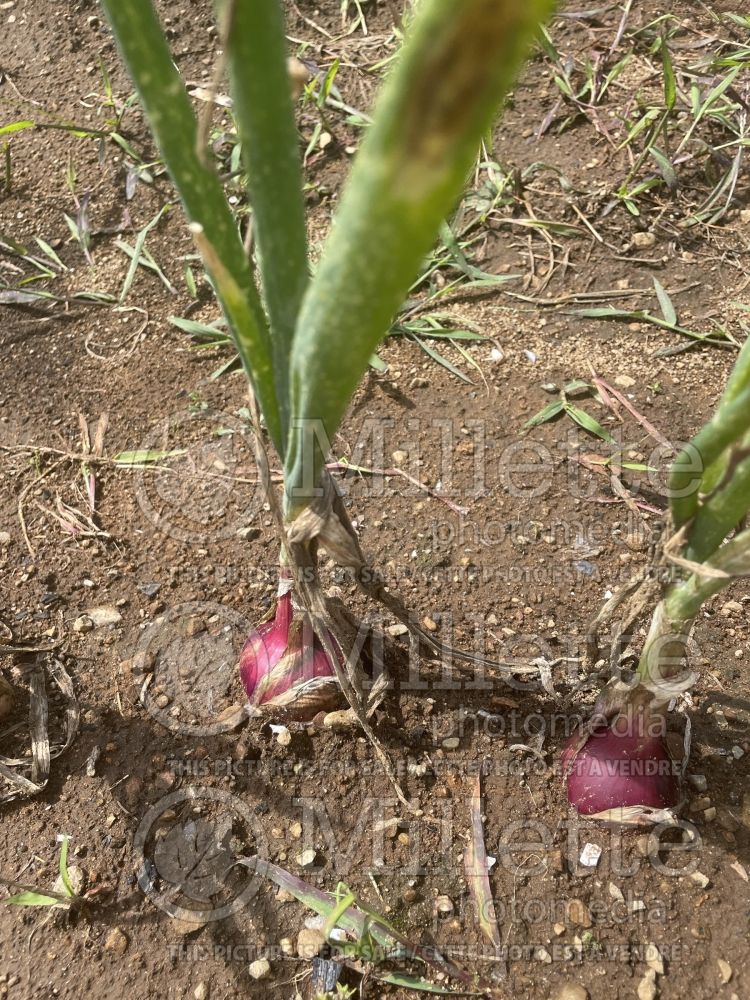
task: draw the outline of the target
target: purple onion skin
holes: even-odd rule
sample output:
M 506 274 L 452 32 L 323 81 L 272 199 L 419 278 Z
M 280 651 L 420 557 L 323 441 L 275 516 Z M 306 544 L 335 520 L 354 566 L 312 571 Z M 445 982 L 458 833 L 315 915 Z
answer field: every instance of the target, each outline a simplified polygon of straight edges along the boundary
M 240 676 L 244 687 L 251 701 L 260 679 L 280 660 L 287 648 L 289 627 L 292 615 L 291 594 L 286 594 L 279 598 L 274 618 L 259 625 L 246 641 L 240 655 Z
M 576 756 L 575 751 L 581 737 L 577 732 L 566 744 L 562 756 L 563 773 L 567 773 L 567 794 L 569 802 L 584 816 L 622 807 L 643 805 L 661 809 L 675 806 L 679 799 L 679 783 L 676 767 L 661 735 L 644 732 L 637 725 L 624 725 L 621 718 L 615 727 L 607 727 L 594 731 Z
M 314 678 L 335 676 L 335 671 L 317 635 L 299 618 L 295 618 L 291 592 L 278 597 L 274 618 L 260 624 L 246 641 L 240 655 L 240 676 L 251 706 L 267 705 L 280 696 L 284 696 L 294 687 Z

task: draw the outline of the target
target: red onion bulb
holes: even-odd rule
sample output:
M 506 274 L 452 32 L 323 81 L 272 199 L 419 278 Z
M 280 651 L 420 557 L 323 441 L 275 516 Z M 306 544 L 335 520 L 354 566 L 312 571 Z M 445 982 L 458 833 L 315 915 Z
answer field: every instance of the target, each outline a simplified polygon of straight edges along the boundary
M 562 757 L 563 773 L 567 775 L 567 794 L 569 802 L 583 815 L 597 814 L 622 808 L 645 806 L 662 810 L 676 805 L 679 799 L 678 768 L 669 753 L 661 733 L 650 733 L 641 720 L 633 721 L 620 716 L 613 724 L 594 730 L 582 746 L 580 733 L 574 734 L 565 746 Z
M 240 654 L 239 666 L 241 679 L 251 705 L 267 713 L 275 709 L 284 709 L 287 714 L 308 722 L 317 712 L 339 706 L 340 692 L 335 670 L 318 636 L 314 632 L 308 616 L 294 607 L 290 582 L 282 579 L 274 616 L 260 624 L 247 639 Z M 330 643 L 336 648 L 335 639 L 329 636 Z

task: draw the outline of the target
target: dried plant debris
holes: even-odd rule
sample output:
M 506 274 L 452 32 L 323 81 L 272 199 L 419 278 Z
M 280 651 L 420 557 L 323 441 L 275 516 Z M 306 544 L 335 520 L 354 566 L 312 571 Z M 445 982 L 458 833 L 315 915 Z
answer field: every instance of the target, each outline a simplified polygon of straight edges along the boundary
M 498 953 L 502 944 L 494 905 L 489 877 L 489 865 L 485 845 L 482 818 L 481 777 L 477 775 L 473 789 L 470 804 L 471 827 L 469 833 L 469 838 L 464 854 L 464 861 L 468 888 L 475 907 L 481 929 Z
M 0 803 L 35 795 L 44 789 L 49 779 L 51 762 L 65 752 L 70 746 L 78 729 L 80 712 L 72 681 L 62 662 L 50 657 L 46 662 L 37 660 L 29 675 L 30 702 L 29 709 L 29 729 L 31 744 L 30 754 L 19 758 L 0 757 L 0 775 L 11 788 L 0 791 Z M 49 732 L 49 705 L 47 691 L 47 673 L 53 681 L 62 695 L 65 706 L 64 738 L 62 743 L 50 745 Z

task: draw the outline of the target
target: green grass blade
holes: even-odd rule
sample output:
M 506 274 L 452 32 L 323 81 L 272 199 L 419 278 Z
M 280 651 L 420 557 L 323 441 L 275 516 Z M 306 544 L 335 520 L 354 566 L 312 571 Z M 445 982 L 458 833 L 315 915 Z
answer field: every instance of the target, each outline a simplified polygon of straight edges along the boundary
M 146 238 L 150 230 L 154 228 L 165 214 L 169 212 L 170 207 L 167 203 L 157 213 L 138 233 L 132 255 L 130 255 L 130 262 L 118 301 L 123 304 L 128 295 L 138 267 L 141 262 L 142 255 L 144 250 Z
M 15 122 L 0 126 L 0 135 L 5 135 L 10 134 L 30 128 L 35 127 L 35 123 L 30 120 L 20 120 Z
M 168 316 L 168 322 L 184 332 L 197 339 L 208 342 L 209 346 L 227 344 L 230 340 L 229 334 L 224 330 L 221 319 L 213 324 L 205 324 L 185 318 L 174 316 Z
M 455 377 L 467 384 L 473 384 L 471 379 L 438 351 L 427 343 L 422 336 L 415 334 L 408 334 L 409 338 L 414 340 L 429 357 L 447 370 Z
M 625 310 L 612 307 L 596 307 L 565 311 L 566 315 L 590 318 L 608 319 L 621 321 L 628 320 L 648 323 L 673 332 L 695 341 L 724 347 L 732 346 L 730 341 L 717 335 L 703 334 L 678 325 L 642 310 Z
M 26 891 L 9 897 L 4 900 L 5 903 L 13 905 L 32 906 L 55 906 L 59 905 L 60 900 L 56 897 L 49 896 L 35 891 Z
M 308 429 L 320 421 L 330 441 L 370 356 L 389 326 L 444 220 L 460 194 L 478 146 L 529 45 L 535 29 L 552 7 L 546 0 L 423 0 L 412 22 L 403 51 L 378 100 L 372 127 L 366 132 L 317 271 L 303 299 L 292 348 L 290 379 L 292 425 L 285 463 L 288 515 L 304 507 L 309 498 L 309 484 L 316 484 L 324 459 L 316 437 Z
M 579 426 L 603 440 L 609 443 L 614 443 L 613 438 L 599 422 L 584 410 L 568 402 L 562 404 L 565 411 Z
M 561 400 L 557 400 L 547 405 L 523 424 L 524 429 L 529 429 L 549 421 L 553 419 L 563 411 L 563 404 Z
M 663 72 L 664 97 L 665 105 L 668 110 L 673 110 L 676 102 L 676 80 L 667 39 L 662 37 L 661 46 L 661 52 Z
M 649 155 L 654 159 L 661 175 L 664 181 L 672 191 L 677 187 L 678 179 L 674 167 L 668 157 L 655 145 L 651 145 L 648 151 Z
M 69 270 L 49 243 L 40 237 L 34 237 L 35 241 L 42 250 L 63 272 Z
M 69 837 L 65 834 L 62 838 L 59 862 L 59 874 L 63 885 L 67 894 L 71 897 L 75 897 L 76 894 L 70 880 L 67 863 L 68 855 Z
M 158 276 L 171 296 L 176 294 L 176 290 L 154 258 L 150 251 L 144 246 L 141 252 L 140 257 L 136 258 L 135 249 L 123 240 L 119 238 L 115 240 L 115 246 L 123 252 L 130 260 L 137 259 L 138 266 L 150 271 Z
M 227 28 L 227 54 L 233 106 L 248 176 L 248 186 L 253 212 L 254 234 L 259 251 L 259 267 L 271 329 L 276 391 L 281 413 L 282 430 L 286 434 L 288 422 L 288 366 L 293 334 L 300 305 L 309 277 L 298 136 L 294 119 L 290 84 L 286 62 L 286 45 L 282 10 L 278 0 L 235 0 L 219 4 L 230 18 Z
M 161 154 L 178 191 L 190 223 L 197 223 L 202 229 L 201 252 L 208 251 L 207 272 L 218 287 L 217 268 L 231 277 L 231 287 L 238 290 L 246 306 L 240 318 L 218 292 L 236 339 L 238 348 L 276 448 L 283 454 L 283 442 L 276 391 L 272 373 L 270 337 L 265 317 L 236 224 L 215 171 L 204 161 L 197 148 L 198 134 L 197 123 L 184 86 L 173 60 L 151 0 L 102 0 L 102 6 L 113 30 L 119 49 L 134 82 Z
M 664 320 L 672 326 L 677 326 L 677 314 L 673 304 L 669 296 L 661 283 L 655 278 L 653 278 L 654 287 L 657 298 Z
M 419 977 L 403 973 L 396 972 L 385 975 L 375 975 L 379 981 L 411 990 L 446 996 L 482 996 L 480 992 L 464 991 L 459 991 L 439 986 Z
M 136 467 L 142 466 L 151 463 L 155 463 L 169 457 L 176 457 L 185 454 L 185 449 L 170 450 L 172 451 L 156 450 L 130 451 L 120 452 L 114 456 L 113 462 L 118 465 Z
M 249 869 L 270 880 L 288 892 L 304 905 L 327 920 L 337 903 L 333 894 L 323 891 L 288 872 L 284 869 L 259 857 L 242 859 Z M 338 927 L 358 937 L 362 935 L 365 925 L 365 914 L 354 904 L 339 916 Z M 379 941 L 386 947 L 390 942 L 390 937 L 383 935 Z M 378 936 L 378 928 L 374 936 Z

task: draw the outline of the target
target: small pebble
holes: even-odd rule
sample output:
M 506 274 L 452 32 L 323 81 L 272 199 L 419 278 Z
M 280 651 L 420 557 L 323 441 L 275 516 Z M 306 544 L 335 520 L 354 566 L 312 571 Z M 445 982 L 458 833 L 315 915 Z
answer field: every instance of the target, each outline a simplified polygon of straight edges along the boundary
M 311 961 L 320 951 L 325 943 L 325 938 L 321 930 L 316 928 L 303 928 L 299 933 L 297 939 L 297 957 Z
M 657 994 L 656 977 L 656 972 L 652 969 L 648 969 L 645 975 L 638 985 L 637 992 L 638 1000 L 654 1000 Z
M 106 937 L 104 946 L 106 950 L 111 951 L 119 955 L 124 955 L 127 950 L 129 944 L 129 940 L 126 934 L 118 927 L 114 927 L 108 933 Z
M 205 631 L 206 626 L 203 620 L 196 617 L 192 617 L 187 620 L 184 627 L 184 633 L 186 637 L 191 638 L 196 636 Z
M 314 866 L 316 859 L 316 851 L 311 848 L 305 850 L 298 855 L 296 859 L 298 865 L 303 868 Z
M 453 914 L 455 908 L 452 900 L 446 895 L 439 895 L 435 900 L 433 905 L 434 913 L 441 918 L 445 918 Z
M 653 943 L 649 943 L 646 948 L 645 961 L 649 968 L 659 975 L 664 975 L 664 964 L 662 956 L 657 946 Z
M 122 615 L 112 606 L 104 606 L 87 609 L 86 614 L 95 627 L 99 627 L 115 625 L 122 621 Z
M 731 869 L 736 872 L 743 881 L 748 882 L 750 878 L 747 871 L 743 865 L 739 861 L 735 861 L 731 866 L 730 864 Z
M 255 980 L 262 980 L 268 978 L 271 970 L 270 963 L 265 959 L 259 959 L 249 964 L 248 971 L 251 977 Z
M 89 632 L 94 628 L 94 624 L 91 618 L 87 615 L 78 616 L 73 623 L 73 631 L 80 634 Z
M 205 981 L 201 981 L 196 987 L 193 993 L 195 1000 L 208 1000 L 209 994 L 209 989 L 208 985 Z
M 184 918 L 174 918 L 169 925 L 179 937 L 186 937 L 195 933 L 205 926 L 206 921 L 200 918 L 197 912 L 194 914 Z
M 553 871 L 560 873 L 564 872 L 565 868 L 562 851 L 558 849 L 555 849 L 548 852 L 548 859 L 550 867 Z
M 350 708 L 327 713 L 323 719 L 323 728 L 335 730 L 338 729 L 348 729 L 358 725 L 356 713 Z
M 589 995 L 586 989 L 579 984 L 571 983 L 563 985 L 555 995 L 553 1000 L 588 1000 Z
M 722 984 L 728 984 L 732 977 L 733 971 L 729 963 L 722 959 L 717 959 L 717 963 L 719 971 L 720 980 Z
M 460 744 L 460 739 L 457 737 L 450 737 L 442 740 L 442 747 L 447 750 L 454 750 L 458 748 Z
M 569 899 L 566 905 L 566 913 L 569 922 L 573 924 L 587 929 L 591 927 L 593 923 L 590 911 L 584 901 L 578 898 Z
M 232 704 L 223 709 L 215 719 L 215 724 L 226 731 L 231 731 L 236 729 L 246 721 L 247 713 L 245 706 L 240 704 Z
M 720 613 L 725 616 L 735 613 L 743 613 L 743 607 L 741 603 L 735 600 L 731 600 L 724 603 L 720 609 Z
M 608 886 L 608 890 L 611 897 L 619 902 L 624 902 L 624 896 L 621 890 L 618 886 L 611 882 L 610 882 Z
M 580 856 L 580 863 L 587 867 L 595 867 L 597 866 L 602 853 L 602 848 L 595 844 L 586 842 Z
M 95 744 L 85 762 L 85 773 L 87 777 L 94 777 L 96 774 L 96 768 L 97 762 L 101 754 L 101 748 Z M 2 717 L 1 710 L 0 711 L 0 718 Z

